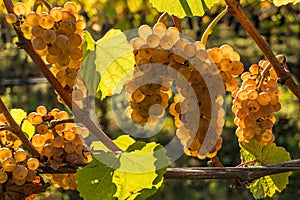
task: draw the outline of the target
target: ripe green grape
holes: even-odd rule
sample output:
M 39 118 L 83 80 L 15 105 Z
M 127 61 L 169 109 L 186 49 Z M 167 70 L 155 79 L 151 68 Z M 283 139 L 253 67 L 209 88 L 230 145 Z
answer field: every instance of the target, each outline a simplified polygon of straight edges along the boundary
M 13 24 L 17 22 L 17 17 L 14 15 L 16 14 L 10 13 L 6 15 L 5 18 L 7 23 L 9 24 Z
M 28 169 L 25 166 L 21 165 L 17 165 L 13 171 L 12 173 L 13 177 L 17 180 L 21 180 L 26 179 L 28 173 Z
M 63 49 L 67 48 L 70 44 L 70 40 L 69 39 L 66 35 L 61 34 L 57 36 L 57 39 L 55 43 L 59 48 Z
M 139 37 L 143 38 L 144 40 L 148 39 L 146 38 L 153 33 L 151 27 L 147 25 L 141 25 L 138 29 L 138 33 Z
M 33 171 L 37 169 L 39 166 L 39 160 L 36 158 L 29 158 L 27 162 L 27 166 L 29 170 L 33 170 Z
M 27 14 L 26 17 L 26 23 L 32 26 L 32 27 L 37 26 L 39 25 L 40 15 L 35 12 L 31 12 Z
M 53 17 L 49 15 L 46 15 L 42 16 L 39 20 L 39 24 L 42 28 L 47 29 L 51 29 L 54 25 L 55 21 Z
M 12 157 L 12 153 L 10 149 L 6 147 L 1 147 L 0 150 L 0 161 L 2 162 L 5 158 Z
M 58 22 L 62 20 L 62 8 L 59 7 L 55 7 L 51 9 L 49 14 L 51 15 L 49 16 L 52 16 L 55 22 Z
M 15 169 L 16 165 L 16 161 L 15 159 L 11 157 L 9 157 L 5 158 L 2 162 L 2 169 L 7 172 L 11 172 Z
M 61 22 L 60 25 L 60 30 L 61 30 L 68 34 L 73 34 L 76 30 L 76 25 L 74 21 L 69 20 L 65 20 Z
M 150 48 L 155 48 L 159 46 L 160 42 L 160 38 L 159 36 L 155 34 L 152 34 L 148 36 L 147 39 L 147 43 Z
M 36 37 L 42 37 L 44 32 L 44 29 L 38 25 L 37 26 L 33 26 L 31 30 L 31 34 Z
M 18 162 L 22 162 L 27 158 L 27 154 L 26 153 L 23 149 L 20 148 L 18 149 L 14 152 L 14 159 Z
M 63 7 L 65 9 L 71 12 L 72 13 L 76 13 L 77 11 L 77 7 L 75 3 L 71 2 L 66 2 Z
M 32 45 L 35 50 L 42 50 L 46 48 L 46 44 L 43 39 L 42 37 L 36 37 L 32 39 Z
M 167 50 L 171 49 L 174 45 L 174 43 L 173 39 L 169 36 L 166 35 L 162 37 L 160 41 L 160 45 L 162 49 Z
M 51 30 L 45 30 L 43 33 L 42 37 L 45 43 L 50 44 L 55 42 L 56 40 L 56 35 L 55 31 Z
M 21 15 L 25 15 L 26 11 L 26 9 L 25 4 L 18 2 L 14 4 L 13 9 L 14 13 L 19 16 Z
M 32 139 L 32 145 L 35 147 L 43 147 L 46 141 L 43 135 L 37 134 L 33 136 Z

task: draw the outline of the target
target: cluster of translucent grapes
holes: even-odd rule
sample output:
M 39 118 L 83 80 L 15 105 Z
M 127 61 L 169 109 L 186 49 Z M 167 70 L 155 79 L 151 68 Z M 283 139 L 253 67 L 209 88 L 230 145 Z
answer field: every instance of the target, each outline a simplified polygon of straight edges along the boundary
M 21 147 L 22 141 L 9 130 L 2 130 L 0 133 L 0 161 L 1 165 L 0 170 L 0 184 L 4 184 L 8 181 L 15 184 L 19 186 L 23 185 L 27 182 L 31 182 L 36 179 L 37 174 L 37 169 L 39 166 L 39 159 L 29 157 L 26 153 Z M 8 123 L 4 115 L 0 114 L 0 127 L 6 127 Z
M 4 184 L 8 181 L 18 186 L 22 186 L 27 182 L 31 182 L 35 180 L 37 176 L 37 169 L 39 166 L 39 160 L 36 158 L 32 158 L 21 148 L 21 144 L 22 144 L 21 140 L 10 131 L 8 130 L 2 130 L 0 133 L 0 185 Z M 0 127 L 6 127 L 8 123 L 6 119 L 3 114 L 0 114 Z
M 200 41 L 192 42 L 186 38 L 185 39 L 175 26 L 167 28 L 163 23 L 158 22 L 152 28 L 147 25 L 140 26 L 138 30 L 138 36 L 130 41 L 134 49 L 136 65 L 133 73 L 134 78 L 126 83 L 126 96 L 130 104 L 129 111 L 129 115 L 133 121 L 145 124 L 151 122 L 152 116 L 161 117 L 172 95 L 171 87 L 175 85 L 175 89 L 174 93 L 178 93 L 174 98 L 174 102 L 170 106 L 170 113 L 175 117 L 175 124 L 178 128 L 177 135 L 184 147 L 186 154 L 200 157 L 198 158 L 214 157 L 221 146 L 222 140 L 220 136 L 224 122 L 223 118 L 225 114 L 224 110 L 221 106 L 224 100 L 222 96 L 222 87 L 214 84 L 222 79 L 220 75 L 223 69 L 218 68 L 214 62 L 210 59 L 213 50 L 205 50 L 203 45 Z M 236 67 L 240 71 L 241 64 L 238 60 L 235 52 L 227 44 L 222 47 L 225 52 L 220 54 L 222 60 L 229 60 L 231 67 L 226 67 L 224 73 L 236 76 L 238 73 Z M 208 90 L 213 87 L 213 91 Z M 213 118 L 218 120 L 210 120 Z
M 41 160 L 45 165 L 45 163 L 51 167 L 54 168 L 58 166 L 64 166 L 65 164 L 82 165 L 87 163 L 91 161 L 92 159 L 91 155 L 87 147 L 84 143 L 83 139 L 89 135 L 89 131 L 85 128 L 77 126 L 72 122 L 60 123 L 56 123 L 59 121 L 64 122 L 63 120 L 69 119 L 69 115 L 66 111 L 62 111 L 58 109 L 52 109 L 49 113 L 45 106 L 40 106 L 36 108 L 36 112 L 29 113 L 26 119 L 33 125 L 36 126 L 36 133 L 31 139 L 31 143 L 38 151 L 41 155 Z M 66 189 L 74 189 L 76 186 L 76 181 L 71 184 L 65 184 L 70 182 L 63 181 L 58 183 L 53 179 L 51 178 L 55 183 Z M 74 177 L 68 174 L 67 177 Z M 72 178 L 71 180 L 76 180 Z
M 76 176 L 75 172 L 74 174 L 45 174 L 46 177 L 50 179 L 51 183 L 54 187 L 60 187 L 66 190 L 76 190 L 77 186 L 77 183 L 75 178 Z
M 220 72 L 219 72 L 225 85 L 227 91 L 231 92 L 237 89 L 238 87 L 238 83 L 236 78 L 234 77 L 237 77 L 242 74 L 244 70 L 244 66 L 242 62 L 240 62 L 240 57 L 238 53 L 234 51 L 232 47 L 228 45 L 222 45 L 220 48 L 216 47 L 207 50 L 208 53 L 210 58 L 216 65 Z
M 21 146 L 22 143 L 20 139 L 10 131 L 8 130 L 3 130 L 1 131 L 0 132 L 0 146 L 4 146 L 12 149 L 16 149 Z M 7 122 L 3 114 L 0 114 L 0 127 L 4 125 L 5 127 L 7 124 Z
M 63 7 L 54 7 L 48 12 L 43 12 L 39 13 L 34 11 L 27 13 L 24 3 L 16 3 L 13 8 L 15 14 L 9 14 L 5 17 L 8 23 L 17 23 L 24 36 L 31 41 L 33 47 L 38 54 L 48 63 L 52 65 L 51 71 L 66 90 L 71 93 L 74 85 L 78 70 L 81 66 L 83 57 L 82 50 L 83 39 L 82 38 L 84 29 L 86 25 L 85 20 L 81 18 L 77 12 L 77 8 L 75 4 L 71 2 L 66 2 Z M 78 94 L 75 95 L 79 98 Z
M 261 72 L 265 69 L 270 67 L 269 61 L 261 61 L 257 64 L 253 64 L 249 69 L 249 72 L 244 72 L 241 77 L 243 82 L 240 88 L 232 93 L 233 101 L 232 111 L 235 115 L 234 123 L 239 127 L 236 130 L 236 134 L 240 141 L 255 139 L 263 146 L 268 143 L 272 143 L 275 138 L 272 132 L 272 129 L 276 119 L 273 113 L 278 111 L 282 108 L 279 99 L 281 92 L 278 87 L 277 76 L 273 68 L 270 69 L 266 76 L 261 76 Z

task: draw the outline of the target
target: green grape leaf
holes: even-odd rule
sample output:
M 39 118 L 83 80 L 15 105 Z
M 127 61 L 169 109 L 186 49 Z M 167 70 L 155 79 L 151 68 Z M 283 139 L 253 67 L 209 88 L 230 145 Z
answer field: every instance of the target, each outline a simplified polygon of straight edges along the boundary
M 84 34 L 84 38 L 83 47 L 82 49 L 84 57 L 91 51 L 94 51 L 95 49 L 95 42 L 93 38 L 89 32 L 87 31 L 85 31 Z
M 20 125 L 23 119 L 26 118 L 27 114 L 24 110 L 20 109 L 12 109 L 11 108 L 10 113 L 15 121 L 16 121 L 16 123 Z M 35 131 L 35 127 L 30 123 L 26 120 L 25 120 L 22 125 L 22 131 L 26 133 L 28 135 L 29 139 L 34 135 Z
M 91 95 L 95 96 L 96 92 L 96 90 L 100 81 L 100 73 L 96 71 L 96 66 L 95 62 L 96 56 L 96 52 L 94 51 L 89 51 L 84 58 L 82 63 L 82 67 L 81 67 L 79 72 L 80 76 L 84 82 L 87 89 Z
M 244 142 L 240 143 L 241 151 L 241 158 L 242 162 L 245 162 L 253 160 L 258 160 L 258 162 L 253 165 L 259 165 L 259 164 L 263 165 L 276 163 L 291 160 L 290 155 L 283 147 L 277 147 L 274 143 L 270 143 L 265 146 L 261 149 L 258 141 L 252 140 L 248 142 Z M 262 177 L 252 182 L 248 187 L 253 194 L 256 199 L 268 197 L 266 196 L 272 197 L 275 193 L 277 191 L 281 192 L 285 188 L 288 183 L 288 177 L 293 173 L 289 172 L 278 174 Z
M 120 136 L 114 140 L 113 141 L 120 149 L 124 151 L 128 149 L 129 146 L 135 143 L 135 140 L 133 139 L 128 135 L 122 135 Z M 111 151 L 100 141 L 93 141 L 90 146 L 91 149 L 96 150 Z
M 120 168 L 115 170 L 113 178 L 113 183 L 115 183 L 117 187 L 117 191 L 113 196 L 121 200 L 126 199 L 145 199 L 155 193 L 162 184 L 163 180 L 163 175 L 166 171 L 166 167 L 168 166 L 168 159 L 165 154 L 165 150 L 159 145 L 155 143 L 146 143 L 138 142 L 138 146 L 134 144 L 129 147 L 131 150 L 130 152 L 126 152 L 120 155 L 119 159 L 120 163 Z M 135 145 L 138 149 L 136 150 L 132 149 Z M 158 165 L 160 164 L 166 164 L 164 165 Z
M 109 153 L 101 153 L 98 158 L 105 160 L 105 164 L 102 163 L 96 159 L 95 159 L 90 163 L 83 168 L 77 170 L 76 179 L 78 182 L 77 190 L 79 191 L 81 196 L 85 199 L 90 200 L 109 200 L 113 199 L 113 195 L 116 191 L 116 185 L 112 181 L 112 179 L 115 168 L 118 168 L 120 163 L 113 154 Z
M 165 11 L 169 13 L 167 14 L 174 15 L 180 18 L 184 18 L 186 16 L 190 17 L 197 16 L 203 16 L 205 12 L 206 11 L 210 9 L 215 3 L 219 2 L 219 0 L 163 0 L 165 1 L 157 0 L 150 0 L 150 2 L 159 12 L 163 12 Z
M 95 62 L 96 66 L 96 71 L 101 74 L 101 79 L 96 92 L 96 97 L 103 99 L 108 96 L 119 93 L 121 91 L 126 80 L 131 79 L 132 75 L 132 71 L 134 67 L 135 61 L 132 46 L 128 42 L 125 34 L 120 31 L 121 30 L 112 29 L 106 33 L 103 38 L 102 38 L 96 42 L 96 58 Z
M 288 5 L 286 4 L 292 3 L 294 5 L 300 2 L 300 0 L 273 0 L 273 4 L 278 7 L 284 5 Z

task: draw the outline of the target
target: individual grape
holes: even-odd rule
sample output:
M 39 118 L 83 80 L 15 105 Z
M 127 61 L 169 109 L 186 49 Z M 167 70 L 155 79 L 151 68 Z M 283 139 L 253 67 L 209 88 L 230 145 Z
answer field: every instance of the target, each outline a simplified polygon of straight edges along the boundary
M 81 19 L 80 19 L 76 21 L 76 27 L 77 31 L 80 30 L 84 30 L 86 27 L 86 21 Z M 80 34 L 77 32 L 78 35 L 83 35 L 81 34 Z
M 174 43 L 173 39 L 169 36 L 166 35 L 162 37 L 160 41 L 160 45 L 162 49 L 167 50 L 171 49 L 174 45 Z
M 32 26 L 33 27 L 34 27 L 39 25 L 40 15 L 35 12 L 31 12 L 27 14 L 26 17 L 26 23 Z
M 166 31 L 165 36 L 167 36 L 171 38 L 174 44 L 180 39 L 180 33 L 176 27 L 169 27 Z
M 22 162 L 27 158 L 27 154 L 26 153 L 23 149 L 20 148 L 18 149 L 14 152 L 14 159 L 18 162 Z
M 266 92 L 263 92 L 259 93 L 259 94 L 257 98 L 258 103 L 262 105 L 268 105 L 270 103 L 271 99 L 270 95 Z
M 69 39 L 66 35 L 61 34 L 57 36 L 57 39 L 55 43 L 59 48 L 63 49 L 67 48 L 70 44 L 70 40 Z
M 60 30 L 61 30 L 68 34 L 73 34 L 76 30 L 76 25 L 74 21 L 69 20 L 65 20 L 61 22 L 60 25 Z
M 71 60 L 69 56 L 70 55 L 64 54 L 60 54 L 59 56 L 58 54 L 57 60 L 57 64 L 62 67 L 64 67 L 68 66 Z M 62 78 L 66 78 L 65 76 Z M 57 78 L 59 79 L 58 76 Z
M 41 154 L 42 156 L 46 156 L 49 160 L 53 155 L 58 155 L 53 153 L 57 153 L 58 152 L 54 152 L 54 145 L 50 143 L 47 144 L 45 144 L 42 149 Z
M 191 57 L 195 56 L 196 52 L 196 48 L 194 44 L 187 44 L 186 46 L 185 44 L 184 51 L 184 52 L 187 57 Z
M 25 166 L 21 165 L 17 165 L 13 171 L 12 174 L 14 179 L 15 178 L 17 180 L 21 180 L 26 179 L 26 178 L 28 174 L 28 170 Z
M 29 158 L 27 162 L 27 165 L 28 169 L 33 171 L 37 169 L 39 166 L 39 160 L 36 158 Z
M 42 37 L 36 37 L 32 39 L 32 45 L 35 50 L 42 50 L 46 48 L 46 44 L 43 39 Z
M 15 159 L 11 157 L 9 157 L 5 158 L 2 162 L 2 169 L 7 172 L 11 172 L 15 169 L 16 165 L 16 161 Z
M 155 48 L 159 46 L 160 42 L 160 38 L 159 36 L 155 34 L 152 34 L 148 36 L 147 39 L 147 45 L 151 48 Z
M 47 14 L 48 15 L 41 16 L 41 18 L 39 20 L 39 24 L 42 28 L 47 29 L 51 29 L 54 25 L 55 21 L 53 17 Z
M 158 38 L 162 38 L 164 35 L 166 31 L 166 27 L 165 24 L 164 24 L 160 22 L 156 23 L 153 27 L 153 34 L 157 35 L 158 36 L 160 37 Z
M 153 33 L 151 27 L 147 25 L 141 25 L 138 29 L 138 33 L 139 37 L 143 38 L 144 40 L 148 39 L 146 38 Z
M 62 10 L 62 21 L 66 20 L 70 20 L 71 21 L 76 22 L 76 18 L 72 13 L 67 10 Z
M 42 115 L 35 112 L 31 112 L 27 117 L 26 119 L 33 125 L 37 125 L 42 123 L 43 122 Z
M 76 13 L 77 11 L 77 7 L 75 3 L 71 2 L 66 2 L 63 7 L 65 9 L 71 12 L 72 13 Z
M 67 153 L 71 153 L 75 152 L 76 148 L 76 144 L 72 141 L 66 141 L 64 147 L 64 151 Z
M 233 61 L 232 63 L 232 67 L 230 71 L 230 72 L 232 75 L 233 76 L 239 76 L 244 71 L 244 67 L 242 63 L 238 61 Z
M 32 145 L 35 147 L 43 147 L 46 141 L 43 135 L 37 134 L 33 136 L 32 139 Z
M 82 43 L 82 37 L 80 35 L 76 34 L 71 34 L 69 37 L 69 38 L 71 45 L 74 45 L 72 46 L 77 47 L 81 45 Z
M 51 15 L 49 16 L 52 16 L 55 22 L 58 22 L 62 20 L 62 8 L 59 7 L 55 7 L 51 9 L 49 14 Z
M 17 22 L 17 18 L 15 14 L 11 13 L 10 13 L 6 15 L 5 18 L 7 23 L 9 24 L 13 24 Z
M 42 39 L 43 39 L 45 43 L 50 44 L 54 43 L 56 40 L 56 35 L 55 31 L 51 30 L 46 30 L 43 32 Z
M 39 124 L 37 127 L 37 131 L 39 134 L 43 134 L 47 133 L 49 128 L 47 124 Z
M 75 136 L 75 133 L 73 131 L 69 130 L 67 131 L 65 131 L 64 134 L 64 138 L 69 141 L 70 141 L 74 140 Z
M 10 149 L 6 147 L 1 147 L 0 150 L 0 161 L 2 162 L 5 158 L 12 157 L 12 153 Z
M 45 115 L 47 114 L 47 108 L 44 106 L 38 106 L 36 109 L 36 111 L 38 114 Z
M 26 8 L 24 3 L 22 3 L 18 2 L 14 4 L 13 9 L 14 13 L 19 16 L 21 15 L 25 15 L 26 11 Z

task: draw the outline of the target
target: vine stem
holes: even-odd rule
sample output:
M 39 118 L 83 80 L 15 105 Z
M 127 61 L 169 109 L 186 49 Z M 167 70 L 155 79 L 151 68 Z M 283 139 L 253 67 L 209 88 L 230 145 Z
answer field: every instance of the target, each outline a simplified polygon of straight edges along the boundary
M 226 7 L 222 12 L 218 14 L 218 15 L 209 25 L 206 29 L 201 38 L 201 41 L 204 46 L 206 46 L 207 40 L 208 40 L 208 36 L 212 33 L 214 28 L 217 24 L 228 12 L 228 7 Z
M 157 22 L 163 22 L 164 21 L 166 16 L 167 16 L 167 12 L 166 11 L 162 13 L 158 19 Z
M 300 88 L 293 79 L 290 72 L 289 71 L 285 65 L 279 62 L 272 51 L 269 46 L 256 29 L 251 22 L 245 13 L 244 13 L 238 0 L 225 0 L 226 3 L 228 7 L 228 12 L 234 15 L 237 20 L 241 23 L 244 28 L 252 38 L 261 50 L 265 56 L 269 61 L 277 74 L 279 78 L 279 83 L 283 84 L 292 91 L 295 96 L 300 100 Z
M 2 98 L 0 98 L 0 110 L 3 114 L 8 122 L 10 126 L 10 131 L 12 131 L 22 142 L 26 148 L 31 154 L 34 157 L 39 157 L 40 155 L 38 151 L 36 150 L 27 137 L 21 129 L 21 128 L 16 122 L 13 118 L 9 111 L 2 100 Z
M 104 132 L 101 127 L 90 118 L 88 112 L 82 109 L 74 102 L 73 102 L 71 97 L 61 85 L 58 81 L 54 76 L 45 63 L 41 58 L 34 50 L 30 41 L 23 37 L 23 33 L 19 30 L 15 28 L 19 40 L 18 44 L 20 48 L 24 49 L 31 58 L 38 68 L 42 73 L 64 102 L 72 111 L 74 116 L 76 120 L 83 124 L 108 148 L 113 151 L 121 151 Z M 5 6 L 8 12 L 9 13 L 13 13 L 13 4 L 11 0 L 3 0 Z
M 245 162 L 244 162 L 236 166 L 236 168 L 244 167 L 246 165 L 257 162 L 259 161 L 256 159 L 252 160 L 249 161 Z
M 177 28 L 180 33 L 182 33 L 182 30 L 180 18 L 176 17 L 178 16 L 172 15 L 172 19 L 175 27 Z

